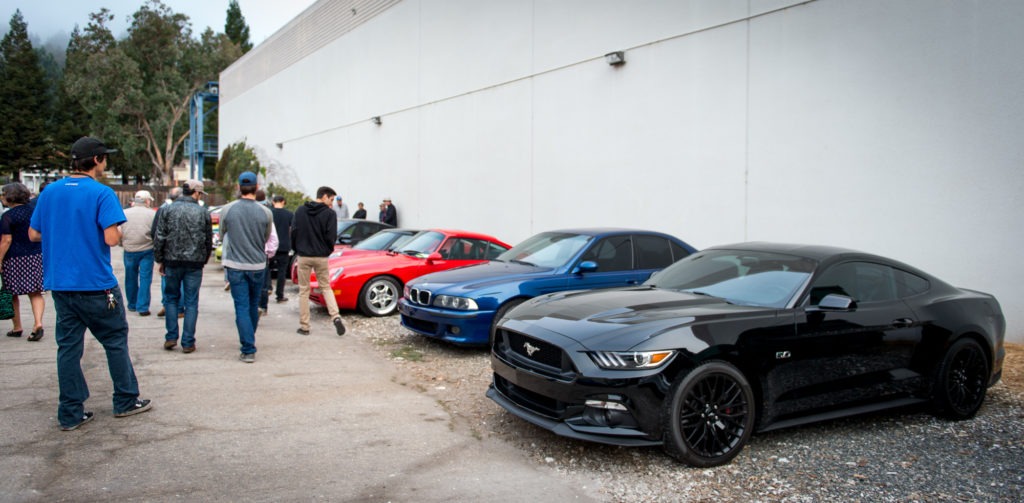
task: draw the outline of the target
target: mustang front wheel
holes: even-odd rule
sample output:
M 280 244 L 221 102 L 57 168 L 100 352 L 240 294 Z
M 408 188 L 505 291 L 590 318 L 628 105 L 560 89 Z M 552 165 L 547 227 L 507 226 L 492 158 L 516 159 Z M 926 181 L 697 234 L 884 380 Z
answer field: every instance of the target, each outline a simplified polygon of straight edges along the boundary
M 703 467 L 717 466 L 728 462 L 740 452 L 749 439 L 753 429 L 755 410 L 753 392 L 746 378 L 735 366 L 723 361 L 709 361 L 698 366 L 675 380 L 666 399 L 662 415 L 663 421 L 663 448 L 670 456 L 694 466 Z
M 397 307 L 397 303 L 400 293 L 400 287 L 394 279 L 382 276 L 378 276 L 368 281 L 364 286 L 359 296 L 358 306 L 361 311 L 368 316 L 386 316 L 394 313 Z

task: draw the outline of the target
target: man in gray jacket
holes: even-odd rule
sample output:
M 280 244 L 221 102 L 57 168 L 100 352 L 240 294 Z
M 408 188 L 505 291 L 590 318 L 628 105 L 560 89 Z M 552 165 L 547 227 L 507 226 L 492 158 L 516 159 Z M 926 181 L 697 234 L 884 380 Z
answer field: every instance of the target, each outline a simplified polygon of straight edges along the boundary
M 277 244 L 275 228 L 271 210 L 255 200 L 255 194 L 258 189 L 257 176 L 251 172 L 244 172 L 239 176 L 238 183 L 240 198 L 224 207 L 220 219 L 220 232 L 229 245 L 225 248 L 223 258 L 235 310 L 235 320 L 240 342 L 240 360 L 246 363 L 254 363 L 256 350 L 255 335 L 259 320 L 259 306 L 260 292 L 263 287 L 267 258 L 276 252 Z
M 125 271 L 125 293 L 128 311 L 137 312 L 141 316 L 150 316 L 150 291 L 152 280 L 154 259 L 152 229 L 155 218 L 155 211 L 150 207 L 154 197 L 146 190 L 138 190 L 134 197 L 133 206 L 124 211 L 127 221 L 121 226 L 124 267 Z
M 196 180 L 187 180 L 182 187 L 182 195 L 170 205 L 161 209 L 157 218 L 154 245 L 155 260 L 160 263 L 159 270 L 164 279 L 164 294 L 166 314 L 165 321 L 166 332 L 164 346 L 165 350 L 172 350 L 177 344 L 179 335 L 178 320 L 178 307 L 182 295 L 185 314 L 181 335 L 182 352 L 187 354 L 196 351 L 195 333 L 198 314 L 199 290 L 202 280 L 202 270 L 212 251 L 212 223 L 210 215 L 198 202 L 201 196 L 205 194 L 203 182 Z

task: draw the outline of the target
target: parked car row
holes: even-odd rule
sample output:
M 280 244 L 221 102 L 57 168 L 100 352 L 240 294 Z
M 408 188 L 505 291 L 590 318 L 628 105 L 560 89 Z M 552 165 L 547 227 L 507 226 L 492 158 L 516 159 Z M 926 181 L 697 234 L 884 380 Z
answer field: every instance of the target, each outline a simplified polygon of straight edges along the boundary
M 460 345 L 487 345 L 494 373 L 487 396 L 516 416 L 566 437 L 622 446 L 661 446 L 670 456 L 697 467 L 728 463 L 743 449 L 753 433 L 890 408 L 926 405 L 937 415 L 958 420 L 975 416 L 989 388 L 1001 379 L 1005 320 L 999 302 L 991 295 L 952 286 L 912 266 L 886 258 L 842 248 L 764 243 L 747 243 L 697 250 L 671 235 L 628 229 L 573 229 L 540 233 L 511 248 L 491 236 L 434 229 L 417 233 L 407 241 L 391 241 L 373 250 L 340 250 L 330 259 L 331 289 L 341 307 L 377 317 L 400 311 L 402 325 L 415 333 Z M 322 304 L 319 290 L 310 299 Z

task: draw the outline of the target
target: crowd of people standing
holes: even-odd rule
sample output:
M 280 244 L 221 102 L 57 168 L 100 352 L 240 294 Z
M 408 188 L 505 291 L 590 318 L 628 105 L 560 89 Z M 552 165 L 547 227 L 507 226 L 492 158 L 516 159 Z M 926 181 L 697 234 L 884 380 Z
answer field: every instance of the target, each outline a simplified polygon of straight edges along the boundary
M 89 392 L 81 364 L 86 329 L 103 345 L 113 386 L 112 404 L 115 417 L 126 417 L 151 410 L 152 402 L 141 397 L 128 346 L 128 312 L 143 317 L 151 316 L 151 292 L 154 268 L 160 275 L 161 308 L 156 316 L 164 318 L 163 349 L 174 350 L 180 343 L 182 354 L 196 352 L 202 272 L 214 249 L 212 218 L 201 202 L 206 193 L 202 180 L 188 180 L 168 192 L 167 202 L 155 209 L 153 194 L 146 190 L 136 191 L 128 208 L 123 208 L 113 190 L 102 182 L 111 154 L 118 152 L 94 137 L 82 137 L 70 148 L 71 176 L 49 184 L 35 199 L 25 185 L 15 182 L 2 186 L 0 196 L 6 209 L 0 219 L 0 280 L 3 290 L 12 293 L 13 317 L 8 337 L 21 337 L 23 330 L 18 297 L 28 296 L 34 317 L 28 341 L 39 341 L 43 336 L 44 291 L 49 291 L 57 316 L 53 334 L 57 343 L 58 419 L 61 430 L 72 431 L 93 419 L 94 413 L 84 408 Z M 338 219 L 349 219 L 349 207 L 331 186 L 318 187 L 315 198 L 289 212 L 285 197 L 276 195 L 268 202 L 255 173 L 243 172 L 237 180 L 238 199 L 221 208 L 219 225 L 227 287 L 232 298 L 239 341 L 239 361 L 253 364 L 257 350 L 256 333 L 272 292 L 277 303 L 287 302 L 284 289 L 293 252 L 299 277 L 299 335 L 310 335 L 310 276 L 329 277 L 328 261 L 337 240 Z M 327 280 L 318 283 L 337 336 L 347 332 Z M 109 253 L 114 245 L 123 247 L 124 295 L 112 266 Z M 397 212 L 388 197 L 380 204 L 380 221 L 397 227 Z M 365 206 L 360 201 L 351 218 L 367 218 Z M 276 285 L 271 282 L 271 270 L 278 271 Z

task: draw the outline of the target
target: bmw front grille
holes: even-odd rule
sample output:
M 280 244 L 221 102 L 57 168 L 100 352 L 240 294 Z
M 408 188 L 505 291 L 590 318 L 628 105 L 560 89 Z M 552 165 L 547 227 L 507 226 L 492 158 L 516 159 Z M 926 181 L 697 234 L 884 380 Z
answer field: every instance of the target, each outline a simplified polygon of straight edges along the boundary
M 430 291 L 417 288 L 411 288 L 410 293 L 409 300 L 414 303 L 420 305 L 429 306 L 431 301 L 432 296 Z

